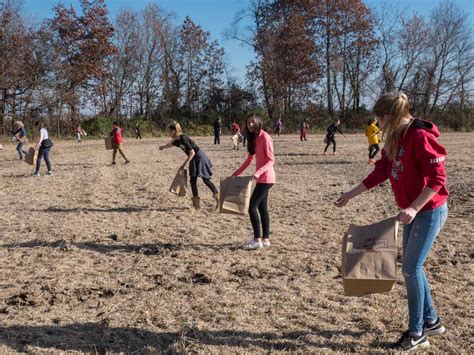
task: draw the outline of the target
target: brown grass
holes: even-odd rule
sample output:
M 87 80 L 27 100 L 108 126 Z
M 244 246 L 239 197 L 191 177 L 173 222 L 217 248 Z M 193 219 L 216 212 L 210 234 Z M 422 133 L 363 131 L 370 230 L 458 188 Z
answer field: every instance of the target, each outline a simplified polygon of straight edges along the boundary
M 216 214 L 213 210 L 210 191 L 200 182 L 199 186 L 204 208 L 198 212 L 191 210 L 189 196 L 180 199 L 167 191 L 176 170 L 186 156 L 176 148 L 160 152 L 157 148 L 165 139 L 127 140 L 123 146 L 133 162 L 125 166 L 120 156 L 116 167 L 110 166 L 111 152 L 105 150 L 102 141 L 56 142 L 52 152 L 54 176 L 31 177 L 32 167 L 17 161 L 13 144 L 7 144 L 0 155 L 0 352 L 154 352 L 361 352 L 382 351 L 407 327 L 407 307 L 401 274 L 394 290 L 390 293 L 353 298 L 343 296 L 340 272 L 342 235 L 350 223 L 367 224 L 398 213 L 388 184 L 373 190 L 341 210 L 331 205 L 339 193 L 357 183 L 369 172 L 365 136 L 352 134 L 347 141 L 338 136 L 340 156 L 321 157 L 322 137 L 312 135 L 307 143 L 300 143 L 296 136 L 284 136 L 275 139 L 277 183 L 270 193 L 273 247 L 255 252 L 245 252 L 237 247 L 252 235 L 248 217 Z M 444 134 L 441 140 L 449 150 L 448 168 L 450 196 L 450 216 L 425 264 L 438 310 L 448 329 L 448 335 L 430 339 L 433 350 L 453 353 L 473 351 L 472 311 L 473 277 L 473 134 Z M 223 137 L 223 145 L 215 147 L 210 137 L 195 139 L 214 162 L 214 181 L 231 173 L 245 158 L 245 151 L 232 151 L 229 137 Z

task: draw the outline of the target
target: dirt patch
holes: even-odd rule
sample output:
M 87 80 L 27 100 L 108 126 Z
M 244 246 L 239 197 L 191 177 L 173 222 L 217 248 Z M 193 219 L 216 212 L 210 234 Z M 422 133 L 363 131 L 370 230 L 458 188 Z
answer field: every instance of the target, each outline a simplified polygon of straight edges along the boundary
M 360 181 L 368 172 L 366 138 L 362 135 L 350 135 L 347 140 L 338 139 L 338 156 L 322 156 L 322 136 L 310 136 L 308 142 L 302 143 L 296 135 L 275 138 L 277 184 L 270 191 L 271 247 L 248 253 L 238 247 L 252 236 L 249 218 L 215 213 L 211 192 L 199 181 L 202 210 L 192 211 L 190 196 L 180 198 L 168 192 L 169 185 L 185 156 L 178 148 L 159 152 L 158 147 L 166 139 L 148 139 L 141 142 L 125 140 L 124 148 L 132 162 L 126 165 L 121 161 L 115 166 L 110 166 L 111 152 L 103 150 L 103 141 L 56 142 L 52 150 L 53 176 L 31 177 L 31 167 L 17 161 L 14 145 L 7 144 L 0 154 L 0 340 L 0 353 L 23 352 L 47 353 L 68 352 L 215 352 L 384 352 L 407 326 L 407 304 L 401 271 L 394 290 L 390 293 L 355 298 L 343 297 L 340 271 L 342 235 L 350 223 L 370 223 L 398 213 L 387 182 L 340 210 L 331 205 L 338 195 Z M 438 310 L 448 329 L 448 336 L 430 338 L 434 351 L 457 353 L 460 349 L 473 353 L 472 338 L 473 253 L 472 249 L 474 180 L 472 157 L 474 134 L 443 134 L 441 141 L 448 149 L 447 165 L 450 215 L 425 265 Z M 214 181 L 229 175 L 247 157 L 244 150 L 236 151 L 229 145 L 213 146 L 211 138 L 199 138 L 195 140 L 208 154 L 214 166 Z

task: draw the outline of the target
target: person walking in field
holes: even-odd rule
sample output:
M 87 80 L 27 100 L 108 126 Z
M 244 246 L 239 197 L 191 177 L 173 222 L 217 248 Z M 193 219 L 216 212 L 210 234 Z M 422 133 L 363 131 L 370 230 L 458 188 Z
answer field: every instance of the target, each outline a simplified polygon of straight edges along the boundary
M 24 159 L 27 153 L 27 152 L 24 148 L 24 146 L 27 142 L 27 132 L 23 122 L 19 121 L 15 121 L 15 130 L 11 132 L 13 135 L 12 140 L 17 142 L 17 146 L 16 149 L 19 154 L 20 160 Z
M 330 125 L 327 129 L 326 138 L 325 136 L 326 147 L 325 147 L 323 155 L 327 155 L 327 150 L 332 143 L 333 147 L 333 155 L 336 155 L 336 145 L 335 134 L 337 130 L 340 134 L 342 134 L 346 139 L 347 137 L 342 131 L 339 127 L 340 123 L 340 120 L 338 119 Z
M 283 125 L 280 115 L 276 121 L 275 120 L 274 127 L 274 131 L 277 136 L 280 136 L 283 126 Z
M 307 141 L 307 136 L 309 129 L 309 124 L 307 118 L 304 118 L 301 123 L 300 130 L 300 141 Z
M 379 143 L 378 133 L 380 132 L 379 128 L 376 126 L 377 122 L 377 118 L 372 118 L 374 119 L 371 119 L 365 133 L 367 137 L 369 146 L 369 157 L 368 164 L 374 164 L 375 162 L 375 157 L 380 150 Z
M 41 121 L 34 122 L 39 134 L 39 138 L 34 148 L 35 150 L 39 150 L 37 159 L 36 163 L 36 167 L 35 171 L 33 175 L 36 176 L 40 176 L 40 171 L 41 161 L 44 157 L 47 167 L 47 175 L 52 175 L 52 168 L 51 163 L 49 159 L 49 153 L 53 144 L 50 138 L 47 130 Z
M 192 198 L 193 207 L 196 209 L 200 209 L 200 199 L 197 184 L 198 177 L 201 177 L 204 183 L 211 191 L 216 204 L 217 209 L 219 205 L 219 193 L 213 182 L 211 181 L 212 173 L 212 164 L 205 152 L 188 136 L 183 134 L 180 124 L 175 122 L 169 128 L 171 140 L 168 144 L 160 146 L 159 149 L 161 150 L 173 147 L 179 147 L 187 156 L 187 158 L 181 166 L 180 170 L 185 169 L 189 165 L 190 183 L 193 197 Z
M 214 145 L 220 145 L 220 139 L 222 131 L 222 122 L 220 117 L 217 117 L 213 124 L 214 134 Z
M 438 315 L 431 295 L 429 283 L 423 266 L 437 236 L 444 225 L 448 215 L 446 177 L 444 162 L 447 154 L 445 148 L 438 143 L 439 131 L 433 123 L 412 117 L 409 112 L 409 101 L 404 93 L 389 93 L 381 96 L 375 104 L 373 111 L 384 133 L 385 142 L 381 157 L 375 164 L 374 170 L 355 188 L 343 194 L 334 204 L 339 207 L 343 207 L 352 199 L 358 195 L 389 179 L 398 206 L 401 210 L 398 216 L 399 220 L 404 223 L 402 248 L 403 252 L 402 269 L 407 293 L 409 318 L 408 329 L 394 345 L 400 350 L 406 351 L 429 347 L 428 336 L 443 334 L 445 329 Z
M 138 122 L 137 122 L 135 127 L 135 131 L 136 139 L 138 139 L 142 140 L 141 131 L 140 123 Z
M 79 143 L 83 142 L 81 140 L 81 136 L 84 135 L 85 137 L 86 133 L 86 132 L 82 129 L 80 124 L 79 123 L 76 127 L 76 131 L 77 141 Z
M 234 120 L 231 126 L 232 139 L 233 145 L 233 149 L 239 149 L 239 145 L 242 140 L 242 136 L 240 131 L 241 131 L 240 127 L 236 122 Z
M 253 230 L 253 238 L 244 244 L 243 248 L 249 250 L 258 249 L 270 246 L 270 220 L 268 210 L 268 197 L 269 191 L 275 183 L 276 179 L 274 168 L 274 163 L 273 142 L 269 134 L 262 129 L 262 119 L 256 115 L 249 115 L 246 120 L 245 129 L 247 137 L 247 145 L 248 157 L 238 169 L 233 174 L 233 176 L 239 176 L 250 165 L 254 158 L 256 159 L 256 170 L 252 176 L 257 183 L 250 200 L 249 209 L 249 214 Z M 262 230 L 260 229 L 261 224 Z
M 114 144 L 112 162 L 113 165 L 117 164 L 116 163 L 116 159 L 117 151 L 121 154 L 124 159 L 126 164 L 130 163 L 130 161 L 127 157 L 122 147 L 123 145 L 123 141 L 122 134 L 123 130 L 119 125 L 117 121 L 113 122 L 114 127 L 110 133 L 110 136 L 112 136 Z

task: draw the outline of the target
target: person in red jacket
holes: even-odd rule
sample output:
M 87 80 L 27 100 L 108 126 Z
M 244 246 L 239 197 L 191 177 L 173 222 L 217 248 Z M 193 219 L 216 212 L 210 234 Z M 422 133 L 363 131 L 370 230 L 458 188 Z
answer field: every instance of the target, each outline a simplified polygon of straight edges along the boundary
M 446 174 L 444 163 L 447 154 L 445 149 L 437 140 L 440 132 L 433 123 L 412 117 L 409 112 L 409 104 L 406 95 L 402 93 L 389 93 L 381 96 L 376 103 L 373 110 L 384 132 L 385 143 L 381 157 L 375 164 L 374 170 L 355 188 L 343 194 L 334 204 L 339 207 L 344 206 L 354 197 L 389 179 L 397 204 L 400 209 L 399 220 L 404 223 L 403 234 L 403 265 L 402 269 L 407 291 L 409 318 L 408 329 L 395 344 L 401 351 L 406 351 L 429 346 L 427 335 L 436 335 L 444 333 L 445 329 L 438 316 L 431 296 L 430 289 L 423 265 L 436 238 L 447 218 L 448 213 L 447 204 L 448 192 L 446 188 Z
M 236 122 L 235 120 L 234 120 L 231 126 L 231 131 L 232 135 L 231 139 L 233 143 L 233 149 L 239 149 L 239 144 L 240 144 L 242 140 L 242 136 L 241 132 L 240 127 Z
M 116 159 L 117 151 L 119 151 L 122 156 L 125 160 L 125 164 L 129 163 L 130 161 L 125 154 L 122 148 L 123 143 L 122 134 L 123 129 L 118 125 L 118 122 L 114 121 L 113 123 L 114 127 L 110 134 L 113 138 L 114 144 L 113 155 L 113 159 L 112 164 L 115 165 L 116 163 Z

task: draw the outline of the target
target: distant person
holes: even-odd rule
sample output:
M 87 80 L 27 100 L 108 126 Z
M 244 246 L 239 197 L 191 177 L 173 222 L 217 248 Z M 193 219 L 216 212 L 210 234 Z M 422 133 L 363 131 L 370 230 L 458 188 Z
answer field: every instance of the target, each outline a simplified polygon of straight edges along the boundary
M 13 135 L 12 140 L 16 142 L 17 142 L 16 150 L 17 150 L 19 154 L 20 160 L 24 159 L 27 153 L 27 152 L 24 148 L 24 146 L 27 142 L 27 132 L 23 122 L 19 121 L 15 121 L 15 130 L 11 132 Z
M 239 149 L 239 145 L 242 141 L 242 136 L 240 130 L 240 126 L 236 123 L 235 119 L 231 125 L 231 129 L 232 137 L 231 139 L 233 143 L 233 149 Z
M 180 170 L 185 169 L 189 165 L 190 183 L 193 197 L 192 198 L 193 207 L 196 209 L 200 209 L 200 199 L 197 184 L 198 177 L 201 177 L 206 186 L 211 190 L 214 199 L 216 203 L 216 209 L 219 205 L 219 193 L 216 187 L 211 180 L 212 174 L 212 164 L 205 152 L 188 136 L 183 133 L 180 125 L 176 122 L 169 126 L 171 141 L 167 144 L 159 147 L 160 150 L 170 148 L 174 146 L 180 148 L 187 156 L 187 158 L 181 166 Z
M 138 139 L 142 140 L 141 131 L 140 123 L 138 122 L 137 121 L 135 128 L 136 139 Z
M 428 347 L 430 344 L 427 337 L 445 333 L 445 329 L 435 309 L 427 277 L 423 266 L 434 243 L 448 216 L 445 159 L 447 154 L 445 149 L 438 141 L 439 131 L 433 123 L 411 117 L 409 103 L 405 93 L 389 93 L 381 96 L 375 104 L 373 110 L 385 135 L 385 140 L 382 156 L 375 164 L 374 170 L 356 187 L 342 195 L 334 204 L 338 207 L 343 207 L 353 198 L 389 179 L 397 205 L 401 210 L 397 218 L 404 224 L 402 250 L 402 269 L 406 287 L 409 318 L 408 329 L 395 344 L 398 350 L 409 351 Z M 368 201 L 374 198 L 369 196 Z
M 214 145 L 220 145 L 220 139 L 222 131 L 222 122 L 220 117 L 217 117 L 213 124 L 214 134 Z
M 276 120 L 274 124 L 275 134 L 278 136 L 280 136 L 283 126 L 283 125 L 280 115 L 277 120 Z
M 368 164 L 373 164 L 375 163 L 375 159 L 374 159 L 378 152 L 380 151 L 378 134 L 380 131 L 376 124 L 377 124 L 377 120 L 378 119 L 375 118 L 371 119 L 365 133 L 367 137 L 369 146 L 369 157 Z
M 113 153 L 113 159 L 112 164 L 115 165 L 116 163 L 116 159 L 117 151 L 121 154 L 124 159 L 126 164 L 130 163 L 130 161 L 125 154 L 122 147 L 123 146 L 123 142 L 122 135 L 123 130 L 119 125 L 117 121 L 114 121 L 113 124 L 114 126 L 111 132 L 110 131 L 110 136 L 112 136 L 114 144 Z
M 242 128 L 240 132 L 241 132 L 242 140 L 243 147 L 247 146 L 246 145 L 247 140 L 247 136 L 246 132 L 247 132 L 246 128 L 246 124 L 244 121 L 244 125 L 243 123 Z
M 340 134 L 342 134 L 346 139 L 347 137 L 342 131 L 339 127 L 340 123 L 340 119 L 338 119 L 332 123 L 327 129 L 327 131 L 325 139 L 327 145 L 325 147 L 323 155 L 327 155 L 327 150 L 330 145 L 333 144 L 333 155 L 336 155 L 336 145 L 335 134 L 337 130 Z
M 300 141 L 307 141 L 307 136 L 309 129 L 309 124 L 307 118 L 304 118 L 301 123 L 300 128 Z
M 86 132 L 82 129 L 80 124 L 79 123 L 76 127 L 76 131 L 77 141 L 79 143 L 83 142 L 81 140 L 81 136 L 86 135 Z
M 274 168 L 274 163 L 273 142 L 269 134 L 262 129 L 262 119 L 256 115 L 249 115 L 246 121 L 245 128 L 248 142 L 247 146 L 248 156 L 242 165 L 233 174 L 233 176 L 238 176 L 250 165 L 254 158 L 256 158 L 256 170 L 252 176 L 257 182 L 256 186 L 251 197 L 249 207 L 249 214 L 253 230 L 253 238 L 244 244 L 243 248 L 249 250 L 258 249 L 270 246 L 270 220 L 268 210 L 268 195 L 269 191 L 275 183 L 276 179 Z M 262 230 L 259 229 L 261 224 Z
M 40 171 L 41 161 L 44 157 L 47 167 L 47 175 L 52 175 L 52 168 L 51 163 L 49 159 L 49 153 L 54 143 L 49 139 L 49 135 L 47 130 L 43 125 L 42 121 L 36 121 L 35 126 L 37 129 L 39 134 L 39 138 L 34 148 L 35 150 L 39 150 L 36 165 L 36 169 L 33 175 L 36 176 L 40 176 Z

